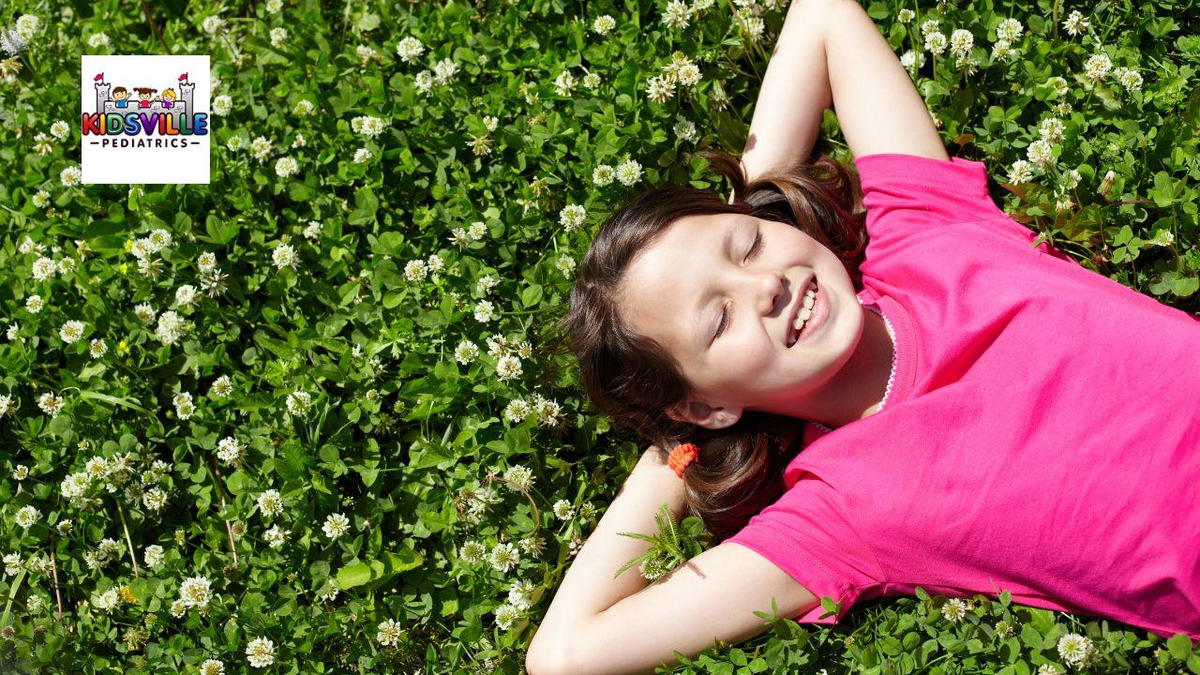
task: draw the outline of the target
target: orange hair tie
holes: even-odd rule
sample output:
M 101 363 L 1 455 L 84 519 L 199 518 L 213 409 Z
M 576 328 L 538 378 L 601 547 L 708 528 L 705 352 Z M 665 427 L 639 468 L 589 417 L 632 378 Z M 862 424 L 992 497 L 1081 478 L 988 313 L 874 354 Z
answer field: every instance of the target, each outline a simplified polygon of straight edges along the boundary
M 669 467 L 682 479 L 684 470 L 689 464 L 697 459 L 699 452 L 699 448 L 693 443 L 685 443 L 675 447 L 671 452 L 669 456 L 668 463 Z

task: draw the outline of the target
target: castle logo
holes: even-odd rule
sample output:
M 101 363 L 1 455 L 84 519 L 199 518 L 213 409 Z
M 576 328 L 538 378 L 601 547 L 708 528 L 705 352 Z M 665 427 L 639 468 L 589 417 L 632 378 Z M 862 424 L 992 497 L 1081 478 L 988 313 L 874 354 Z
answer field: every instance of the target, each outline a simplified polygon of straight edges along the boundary
M 81 158 L 83 183 L 189 184 L 208 184 L 210 179 L 210 146 L 211 132 L 209 112 L 209 56 L 125 55 L 83 55 L 81 66 Z

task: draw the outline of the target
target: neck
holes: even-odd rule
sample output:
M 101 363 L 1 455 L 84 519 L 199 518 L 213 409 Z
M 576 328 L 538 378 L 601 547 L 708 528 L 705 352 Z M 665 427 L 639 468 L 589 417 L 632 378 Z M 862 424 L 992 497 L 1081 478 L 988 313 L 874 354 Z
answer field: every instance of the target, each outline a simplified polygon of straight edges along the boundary
M 863 332 L 855 351 L 844 367 L 828 382 L 823 391 L 812 397 L 814 408 L 801 416 L 835 429 L 878 412 L 886 391 L 893 360 L 893 345 L 882 317 L 863 306 L 864 319 Z

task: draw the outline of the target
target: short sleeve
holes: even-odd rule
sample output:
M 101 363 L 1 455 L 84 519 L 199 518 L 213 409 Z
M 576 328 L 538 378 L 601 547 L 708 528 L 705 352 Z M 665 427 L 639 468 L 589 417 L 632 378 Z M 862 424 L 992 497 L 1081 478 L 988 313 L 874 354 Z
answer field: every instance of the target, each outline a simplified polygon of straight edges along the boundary
M 782 569 L 817 597 L 829 596 L 842 606 L 839 615 L 819 618 L 826 610 L 819 604 L 794 619 L 799 623 L 837 624 L 860 598 L 875 596 L 885 584 L 873 553 L 865 545 L 843 513 L 841 500 L 831 487 L 810 474 L 805 474 L 774 503 L 752 517 L 744 527 L 726 540 L 754 550 Z
M 886 153 L 861 156 L 854 160 L 863 192 L 863 204 L 867 211 L 866 225 L 869 236 L 884 235 L 890 230 L 986 221 L 1011 220 L 1009 216 L 995 204 L 988 191 L 988 179 L 985 165 L 981 162 L 954 157 L 947 161 L 905 154 Z

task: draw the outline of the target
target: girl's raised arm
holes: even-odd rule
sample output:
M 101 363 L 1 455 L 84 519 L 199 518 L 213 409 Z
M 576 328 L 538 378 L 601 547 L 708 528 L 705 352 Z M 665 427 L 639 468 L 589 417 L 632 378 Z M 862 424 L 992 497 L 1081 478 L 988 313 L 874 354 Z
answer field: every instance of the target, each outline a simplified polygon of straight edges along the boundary
M 794 0 L 790 6 L 762 83 L 749 130 L 745 148 L 741 159 L 746 176 L 750 180 L 767 173 L 786 171 L 808 159 L 820 130 L 823 111 L 832 105 L 831 90 L 827 72 L 823 31 L 823 24 L 832 4 L 829 0 Z
M 857 0 L 795 0 L 790 6 L 756 103 L 742 162 L 748 180 L 762 174 L 790 168 L 808 159 L 820 129 L 821 116 L 826 108 L 833 107 L 850 150 L 855 157 L 881 153 L 897 153 L 949 160 L 924 102 L 897 57 Z

